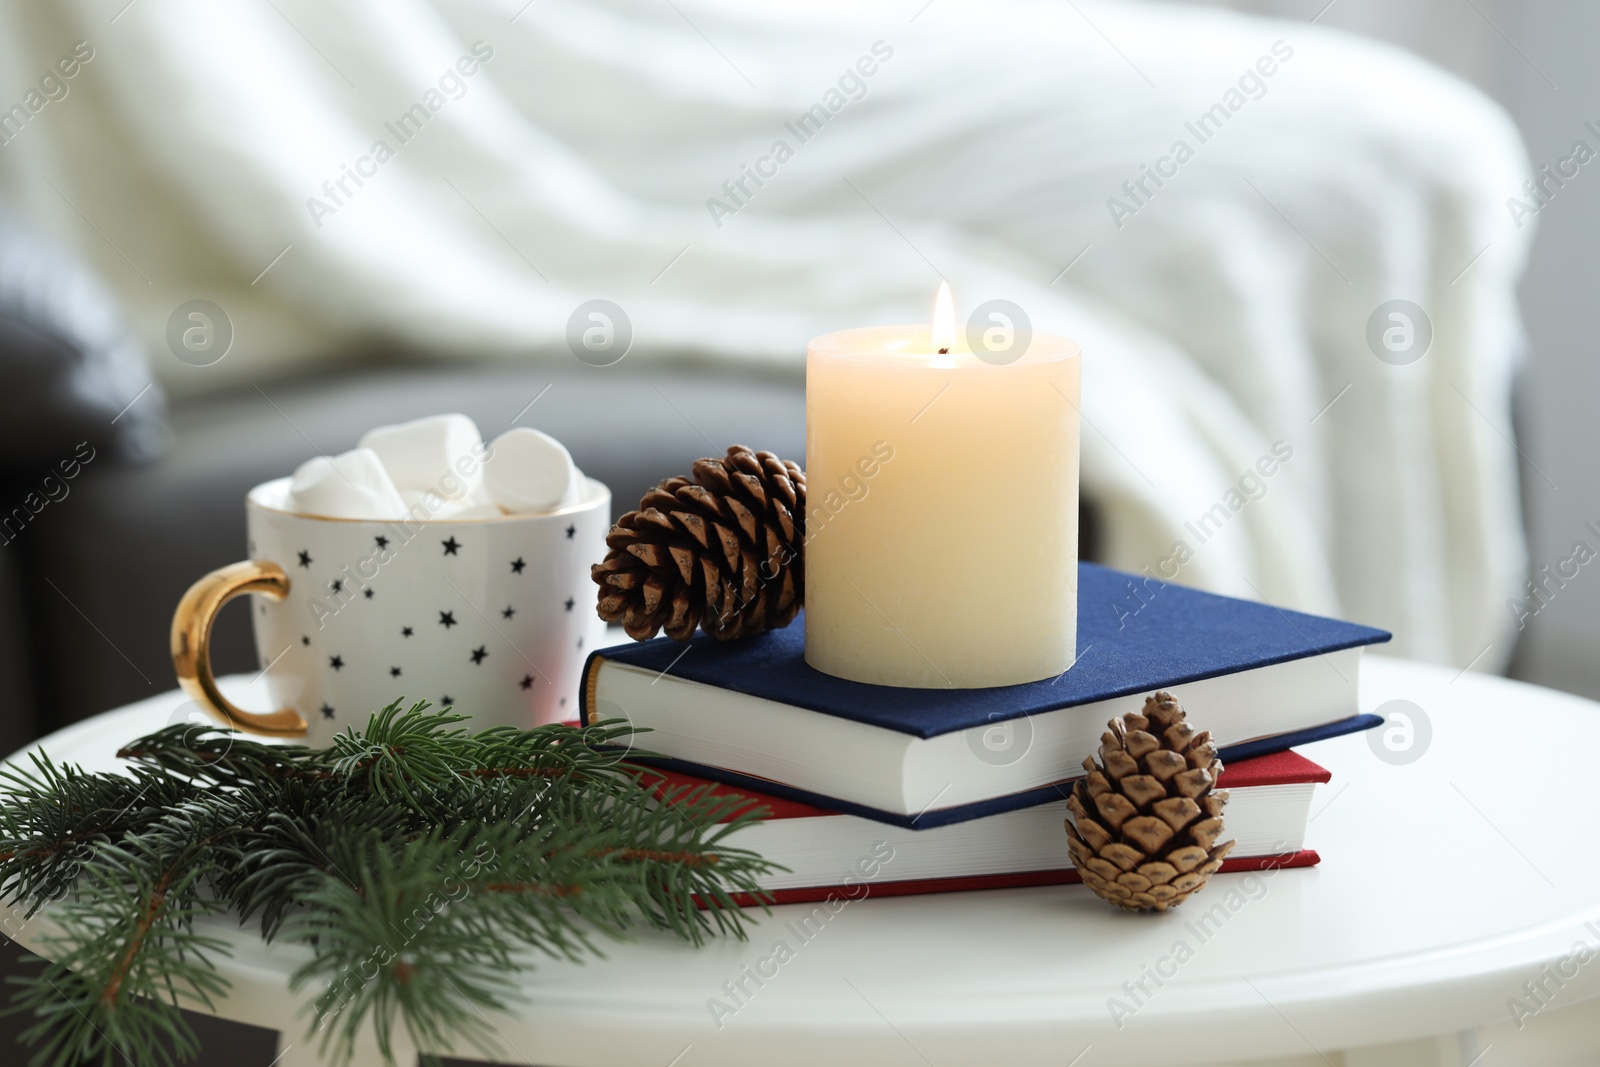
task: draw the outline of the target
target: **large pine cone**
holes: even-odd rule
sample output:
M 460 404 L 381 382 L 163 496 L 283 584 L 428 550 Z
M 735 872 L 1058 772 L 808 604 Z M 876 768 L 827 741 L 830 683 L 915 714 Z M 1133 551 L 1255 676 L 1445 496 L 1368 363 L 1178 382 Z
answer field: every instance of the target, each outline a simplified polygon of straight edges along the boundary
M 662 627 L 671 638 L 688 641 L 698 626 L 719 640 L 731 640 L 788 625 L 803 605 L 803 550 L 806 497 L 806 475 L 796 464 L 735 444 L 723 459 L 700 459 L 693 466 L 693 480 L 679 476 L 664 480 L 644 496 L 639 509 L 625 514 L 607 535 L 607 558 L 592 568 L 592 578 L 600 587 L 597 612 L 608 622 L 620 622 L 634 640 L 651 639 Z
M 1142 712 L 1111 719 L 1099 750 L 1100 762 L 1084 760 L 1087 777 L 1077 782 L 1069 799 L 1068 848 L 1083 881 L 1100 897 L 1130 910 L 1167 910 L 1204 886 L 1236 842 L 1215 843 L 1223 830 L 1222 814 L 1228 792 L 1213 789 L 1223 769 L 1209 731 L 1194 732 L 1181 705 L 1166 691 L 1147 698 Z

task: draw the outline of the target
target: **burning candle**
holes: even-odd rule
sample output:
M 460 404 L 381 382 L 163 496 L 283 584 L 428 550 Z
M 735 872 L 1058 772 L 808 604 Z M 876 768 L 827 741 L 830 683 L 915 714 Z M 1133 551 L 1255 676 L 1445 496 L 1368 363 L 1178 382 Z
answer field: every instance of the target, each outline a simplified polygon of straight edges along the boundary
M 869 327 L 826 334 L 809 343 L 807 358 L 806 660 L 819 671 L 854 680 L 901 687 L 966 688 L 1001 686 L 1055 677 L 1071 667 L 1076 654 L 1080 350 L 1068 339 L 1032 333 L 1012 304 L 957 331 L 949 287 L 941 284 L 932 325 Z

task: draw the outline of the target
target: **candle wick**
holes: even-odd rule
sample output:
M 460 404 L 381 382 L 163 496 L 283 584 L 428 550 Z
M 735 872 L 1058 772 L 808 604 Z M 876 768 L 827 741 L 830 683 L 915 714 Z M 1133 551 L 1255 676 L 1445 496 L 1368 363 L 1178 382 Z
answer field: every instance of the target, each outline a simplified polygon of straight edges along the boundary
M 944 355 L 949 353 L 949 347 L 942 347 L 937 350 L 939 355 Z

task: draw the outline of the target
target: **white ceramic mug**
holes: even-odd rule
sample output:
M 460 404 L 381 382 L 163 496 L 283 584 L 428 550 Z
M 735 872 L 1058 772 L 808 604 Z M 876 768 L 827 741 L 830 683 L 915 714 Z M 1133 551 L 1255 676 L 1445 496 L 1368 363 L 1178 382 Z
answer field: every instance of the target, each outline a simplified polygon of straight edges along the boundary
M 603 484 L 587 479 L 581 503 L 551 512 L 465 520 L 387 522 L 319 517 L 287 510 L 289 478 L 258 485 L 247 497 L 250 560 L 216 570 L 193 585 L 176 610 L 171 635 L 174 664 L 181 685 L 192 700 L 243 731 L 288 737 L 320 747 L 346 727 L 362 728 L 373 713 L 398 699 L 430 701 L 471 716 L 474 729 L 495 725 L 531 726 L 576 718 L 582 663 L 604 637 L 605 625 L 596 613 L 590 567 L 604 558 L 611 494 Z M 257 651 L 276 711 L 253 712 L 236 707 L 219 692 L 209 661 L 210 628 L 223 603 L 244 592 L 260 595 L 252 617 Z

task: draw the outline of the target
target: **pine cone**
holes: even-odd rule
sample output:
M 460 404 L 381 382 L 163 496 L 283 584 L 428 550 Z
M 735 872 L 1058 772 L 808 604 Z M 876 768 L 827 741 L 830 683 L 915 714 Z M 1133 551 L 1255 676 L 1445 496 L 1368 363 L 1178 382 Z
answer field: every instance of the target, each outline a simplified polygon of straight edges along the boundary
M 1069 851 L 1084 883 L 1103 899 L 1130 910 L 1167 910 L 1204 886 L 1236 842 L 1215 843 L 1223 830 L 1222 812 L 1229 793 L 1213 788 L 1223 769 L 1209 731 L 1194 732 L 1181 705 L 1165 690 L 1146 699 L 1142 713 L 1111 719 L 1099 750 L 1100 764 L 1087 758 L 1083 765 L 1088 775 L 1076 783 L 1068 803 L 1071 816 L 1066 823 Z
M 625 514 L 607 535 L 607 558 L 592 568 L 592 578 L 600 587 L 597 612 L 608 622 L 621 622 L 631 638 L 644 641 L 662 629 L 675 640 L 689 640 L 698 626 L 719 640 L 730 640 L 786 626 L 803 606 L 803 552 L 806 494 L 805 474 L 796 464 L 735 444 L 723 459 L 700 459 L 693 466 L 693 480 L 681 476 L 665 479 L 643 497 L 639 509 Z

